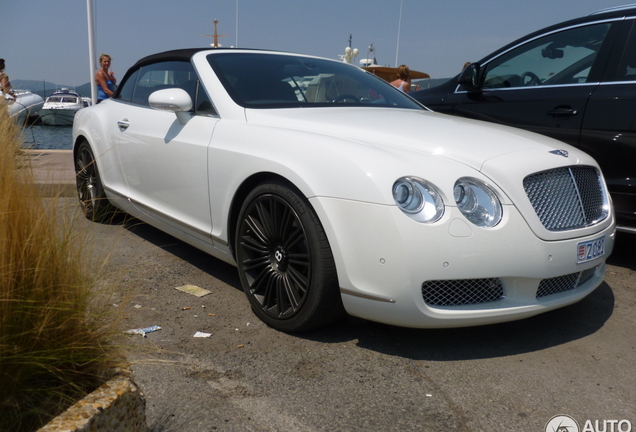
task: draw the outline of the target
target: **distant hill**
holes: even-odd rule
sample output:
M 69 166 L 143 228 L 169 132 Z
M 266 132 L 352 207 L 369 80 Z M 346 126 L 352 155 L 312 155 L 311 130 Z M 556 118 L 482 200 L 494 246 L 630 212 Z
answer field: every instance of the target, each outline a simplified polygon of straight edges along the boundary
M 75 91 L 79 93 L 81 96 L 90 97 L 91 95 L 91 83 L 87 83 L 80 86 L 75 87 Z
M 66 88 L 74 90 L 82 96 L 91 97 L 91 92 L 90 83 L 87 83 L 80 86 L 59 85 L 57 84 L 43 81 L 29 80 L 21 80 L 12 80 L 11 82 L 13 89 L 28 90 L 45 98 L 49 96 L 54 92 L 62 88 Z

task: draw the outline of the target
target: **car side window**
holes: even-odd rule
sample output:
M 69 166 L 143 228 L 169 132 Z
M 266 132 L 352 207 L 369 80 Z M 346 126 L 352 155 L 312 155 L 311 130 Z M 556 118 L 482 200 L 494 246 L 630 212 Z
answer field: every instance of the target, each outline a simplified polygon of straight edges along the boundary
M 120 98 L 140 105 L 149 106 L 148 97 L 155 91 L 171 88 L 181 88 L 189 94 L 193 102 L 193 112 L 209 114 L 216 114 L 215 110 L 200 81 L 191 63 L 187 61 L 165 61 L 143 66 L 126 80 L 120 94 Z
M 502 55 L 485 65 L 486 70 L 483 88 L 489 89 L 534 86 L 551 85 L 577 84 L 587 82 L 592 67 L 597 54 L 601 47 L 611 25 L 610 23 L 602 23 L 573 28 L 544 36 L 533 40 Z
M 132 97 L 135 86 L 139 72 L 139 69 L 124 80 L 119 86 L 118 91 L 118 99 L 126 101 L 132 101 Z
M 616 81 L 636 81 L 636 24 L 633 23 L 627 43 L 617 72 Z

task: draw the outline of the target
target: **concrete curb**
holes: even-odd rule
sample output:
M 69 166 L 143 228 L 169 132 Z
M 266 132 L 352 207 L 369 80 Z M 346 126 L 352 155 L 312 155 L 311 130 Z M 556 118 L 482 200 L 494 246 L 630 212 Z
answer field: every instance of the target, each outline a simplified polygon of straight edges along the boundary
M 109 381 L 76 403 L 63 413 L 38 430 L 38 432 L 93 432 L 97 431 L 108 432 L 148 432 L 145 412 L 146 402 L 143 394 L 132 378 L 132 373 L 129 369 L 119 372 Z
M 33 171 L 35 185 L 42 191 L 43 196 L 48 197 L 72 197 L 76 196 L 76 186 L 74 164 L 73 158 L 71 150 L 24 150 L 23 155 L 25 159 L 31 166 Z

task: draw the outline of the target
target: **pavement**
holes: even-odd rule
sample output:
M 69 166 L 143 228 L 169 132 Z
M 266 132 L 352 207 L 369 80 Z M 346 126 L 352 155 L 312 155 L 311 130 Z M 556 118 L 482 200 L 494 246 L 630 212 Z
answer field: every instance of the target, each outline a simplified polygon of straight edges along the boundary
M 636 421 L 633 404 L 636 399 L 636 315 L 636 251 L 631 234 L 618 233 L 615 251 L 609 259 L 605 282 L 592 294 L 577 304 L 518 322 L 464 329 L 403 329 L 350 317 L 330 327 L 298 335 L 281 333 L 269 328 L 252 314 L 234 268 L 135 219 L 109 223 L 92 223 L 78 216 L 78 229 L 86 226 L 99 250 L 108 254 L 104 283 L 114 288 L 112 308 L 120 314 L 122 331 L 159 325 L 161 329 L 145 336 L 125 335 L 125 346 L 136 384 L 144 394 L 146 420 L 150 432 L 249 431 L 338 431 L 451 430 L 469 432 L 502 430 L 517 431 L 544 431 L 552 418 L 562 414 L 576 419 L 585 430 L 592 430 L 595 421 L 607 430 L 631 430 Z M 60 206 L 70 212 L 80 212 L 75 193 L 72 151 L 32 150 L 25 153 L 33 165 L 35 179 L 48 196 L 61 195 Z M 211 292 L 202 298 L 174 288 L 190 285 L 203 288 Z M 202 331 L 210 337 L 196 337 Z
M 76 197 L 75 174 L 72 150 L 54 150 L 40 149 L 38 150 L 24 150 L 24 156 L 30 162 L 33 169 L 35 183 L 43 192 L 46 197 L 60 196 L 63 197 Z

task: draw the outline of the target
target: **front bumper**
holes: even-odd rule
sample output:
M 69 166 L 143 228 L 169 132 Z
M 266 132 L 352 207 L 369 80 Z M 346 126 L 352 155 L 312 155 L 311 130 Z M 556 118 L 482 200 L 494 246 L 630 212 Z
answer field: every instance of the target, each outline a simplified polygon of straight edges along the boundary
M 431 225 L 414 222 L 395 207 L 328 198 L 313 198 L 312 203 L 325 228 L 336 262 L 344 306 L 349 314 L 374 321 L 400 326 L 422 328 L 473 326 L 522 319 L 579 301 L 602 283 L 605 271 L 605 260 L 613 250 L 615 229 L 613 221 L 591 235 L 556 241 L 543 241 L 535 235 L 514 206 L 505 206 L 503 220 L 498 226 L 490 229 L 478 228 L 467 222 L 456 208 L 448 207 L 442 220 Z M 497 300 L 480 303 L 451 305 L 433 305 L 425 303 L 422 292 L 423 283 L 431 281 L 461 281 L 470 288 L 470 280 L 497 279 L 503 287 L 503 295 Z M 578 243 L 605 236 L 605 256 L 577 265 L 577 251 Z M 538 297 L 537 291 L 542 281 L 557 280 L 566 275 L 573 276 L 575 282 L 570 289 Z

